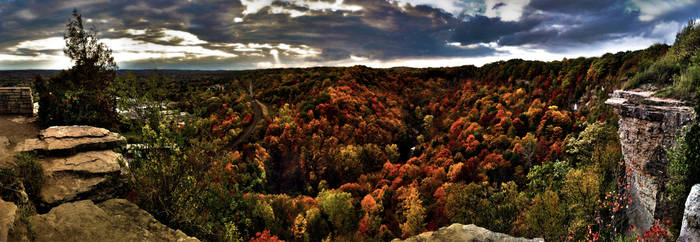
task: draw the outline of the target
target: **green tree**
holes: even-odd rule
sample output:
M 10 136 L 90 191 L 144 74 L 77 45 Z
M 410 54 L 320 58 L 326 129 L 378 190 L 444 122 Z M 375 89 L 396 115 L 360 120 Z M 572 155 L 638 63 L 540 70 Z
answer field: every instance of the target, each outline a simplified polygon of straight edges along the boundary
M 63 52 L 75 62 L 74 68 L 84 71 L 82 74 L 90 76 L 90 75 L 106 74 L 101 72 L 109 72 L 113 75 L 117 67 L 112 56 L 112 51 L 104 44 L 99 42 L 96 29 L 93 27 L 91 31 L 87 31 L 82 20 L 82 15 L 78 13 L 77 9 L 74 9 L 72 14 L 73 18 L 69 20 L 66 31 L 63 37 L 66 42 L 66 46 Z M 105 82 L 100 82 L 105 80 L 94 81 L 86 80 L 82 80 L 90 83 L 97 87 L 107 87 L 109 83 Z M 88 71 L 97 71 L 97 73 L 86 72 Z
M 450 185 L 447 189 L 447 193 L 446 208 L 450 208 L 446 212 L 447 217 L 449 218 L 451 222 L 466 224 L 482 224 L 480 213 L 478 210 L 482 197 L 485 197 L 486 193 L 482 186 L 476 183 L 465 184 L 463 183 L 457 183 Z
M 527 177 L 528 182 L 527 186 L 531 196 L 544 192 L 547 190 L 560 190 L 565 177 L 568 172 L 571 168 L 569 167 L 567 162 L 559 161 L 554 162 L 547 162 L 540 165 L 533 166 L 529 171 Z
M 561 193 L 565 200 L 567 215 L 571 218 L 569 221 L 569 228 L 580 235 L 586 232 L 587 225 L 594 223 L 593 219 L 596 214 L 597 201 L 600 197 L 600 182 L 598 174 L 594 168 L 582 168 L 578 169 L 572 169 L 567 173 Z
M 584 130 L 575 138 L 568 139 L 565 147 L 565 151 L 571 158 L 573 166 L 580 166 L 595 165 L 602 160 L 600 156 L 605 155 L 605 153 L 597 149 L 604 149 L 609 144 L 618 144 L 619 142 L 617 131 L 613 125 L 601 122 L 597 122 L 592 124 L 588 124 Z
M 558 193 L 554 191 L 548 190 L 543 193 L 535 196 L 533 203 L 528 210 L 526 216 L 526 225 L 531 236 L 542 236 L 546 240 L 557 241 L 561 241 L 566 232 L 566 222 L 565 213 L 560 200 Z
M 351 197 L 350 193 L 344 192 L 323 190 L 325 191 L 320 192 L 317 199 L 323 212 L 327 215 L 329 220 L 339 234 L 347 234 L 355 230 L 354 226 L 355 222 L 353 217 L 355 212 L 351 201 Z
M 35 88 L 39 95 L 39 116 L 44 125 L 86 124 L 110 128 L 115 128 L 119 119 L 116 113 L 116 100 L 112 85 L 116 75 L 117 66 L 112 56 L 112 51 L 104 44 L 98 41 L 97 32 L 93 27 L 89 32 L 85 27 L 82 18 L 78 11 L 74 9 L 72 17 L 66 26 L 64 37 L 66 44 L 63 52 L 74 61 L 74 65 L 71 69 L 63 71 L 47 80 L 39 77 L 35 80 Z

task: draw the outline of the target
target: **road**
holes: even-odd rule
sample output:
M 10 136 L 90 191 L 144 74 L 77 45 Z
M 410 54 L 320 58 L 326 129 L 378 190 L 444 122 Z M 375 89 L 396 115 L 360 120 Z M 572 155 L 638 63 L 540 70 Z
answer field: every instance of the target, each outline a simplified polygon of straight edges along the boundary
M 254 116 L 252 121 L 250 125 L 244 129 L 244 130 L 239 136 L 232 144 L 228 146 L 229 150 L 234 150 L 239 144 L 247 139 L 252 134 L 255 129 L 257 125 L 262 119 L 264 117 L 264 113 L 263 109 L 266 109 L 265 105 L 261 103 L 256 99 L 252 98 L 251 103 L 254 112 Z

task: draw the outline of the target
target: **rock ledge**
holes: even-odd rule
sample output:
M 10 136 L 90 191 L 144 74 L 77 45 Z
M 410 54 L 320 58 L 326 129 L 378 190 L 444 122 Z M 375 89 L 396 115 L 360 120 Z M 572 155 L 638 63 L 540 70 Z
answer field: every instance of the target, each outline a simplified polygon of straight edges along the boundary
M 111 199 L 96 205 L 92 201 L 86 200 L 70 203 L 65 203 L 52 209 L 49 213 L 30 217 L 30 223 L 36 235 L 36 241 L 149 241 L 200 241 L 193 237 L 190 237 L 178 230 L 171 229 L 160 223 L 152 216 L 134 204 L 123 199 Z

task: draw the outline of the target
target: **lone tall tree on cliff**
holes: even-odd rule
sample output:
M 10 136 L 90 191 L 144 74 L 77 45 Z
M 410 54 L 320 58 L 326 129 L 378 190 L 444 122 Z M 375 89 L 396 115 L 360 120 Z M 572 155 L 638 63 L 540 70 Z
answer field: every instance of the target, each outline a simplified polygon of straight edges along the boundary
M 116 101 L 112 84 L 116 76 L 117 66 L 112 56 L 112 52 L 105 44 L 98 42 L 97 33 L 94 27 L 89 30 L 85 28 L 82 17 L 75 9 L 66 27 L 66 31 L 63 36 L 66 44 L 63 52 L 74 61 L 74 65 L 69 70 L 65 70 L 47 80 L 39 77 L 35 80 L 35 86 L 40 98 L 39 116 L 44 125 L 72 125 L 76 124 L 91 125 L 115 129 L 118 119 L 116 112 Z
M 75 64 L 72 69 L 78 71 L 78 74 L 84 75 L 87 79 L 86 87 L 104 88 L 109 87 L 115 76 L 117 67 L 112 56 L 112 50 L 104 44 L 98 41 L 96 28 L 92 27 L 89 32 L 86 30 L 81 16 L 75 8 L 72 13 L 73 18 L 71 18 L 66 26 L 66 31 L 64 35 L 65 44 L 64 53 L 73 60 Z

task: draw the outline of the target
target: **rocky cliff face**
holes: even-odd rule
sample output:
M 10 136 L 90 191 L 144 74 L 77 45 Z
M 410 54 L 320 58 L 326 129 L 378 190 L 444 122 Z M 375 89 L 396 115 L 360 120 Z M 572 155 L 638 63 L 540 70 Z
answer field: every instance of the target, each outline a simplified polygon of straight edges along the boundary
M 623 156 L 627 167 L 627 180 L 630 185 L 630 194 L 632 201 L 627 211 L 630 223 L 640 232 L 649 228 L 655 220 L 661 218 L 666 207 L 665 195 L 668 180 L 666 150 L 676 144 L 676 138 L 682 134 L 682 128 L 692 123 L 695 119 L 696 115 L 692 108 L 681 101 L 651 97 L 652 92 L 635 92 L 618 90 L 605 102 L 614 108 L 619 117 L 619 133 Z
M 696 241 L 700 240 L 700 183 L 693 186 L 685 204 L 684 216 L 683 217 L 681 230 L 678 238 L 678 242 L 689 242 Z

